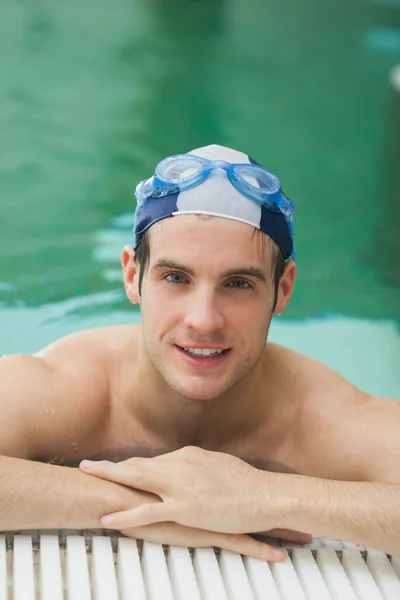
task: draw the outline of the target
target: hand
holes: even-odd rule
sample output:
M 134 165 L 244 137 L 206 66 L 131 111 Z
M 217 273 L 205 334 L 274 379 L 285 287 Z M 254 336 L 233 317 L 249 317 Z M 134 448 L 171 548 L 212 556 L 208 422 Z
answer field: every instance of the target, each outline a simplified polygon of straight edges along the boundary
M 162 499 L 161 503 L 146 504 L 134 509 L 103 516 L 101 520 L 103 526 L 121 529 L 171 521 L 189 527 L 234 534 L 254 532 L 267 528 L 272 529 L 278 526 L 277 502 L 272 500 L 280 493 L 273 490 L 273 478 L 280 475 L 259 471 L 234 456 L 204 450 L 194 447 L 187 447 L 177 451 L 150 459 L 134 458 L 118 463 L 103 461 L 95 463 L 82 462 L 80 466 L 84 472 L 158 495 Z M 265 486 L 268 475 L 271 479 L 271 486 Z M 259 515 L 261 505 L 263 514 Z
M 170 522 L 166 522 L 140 527 L 122 529 L 116 526 L 112 528 L 120 531 L 123 535 L 160 544 L 182 546 L 193 548 L 209 547 L 214 546 L 225 549 L 259 559 L 272 562 L 284 560 L 286 554 L 262 540 L 258 540 L 246 535 L 236 535 L 213 532 L 184 526 Z M 120 504 L 127 506 L 131 505 L 138 506 L 151 503 L 162 503 L 161 498 L 151 493 L 140 491 L 112 482 L 116 487 L 120 488 L 118 495 L 112 494 L 114 506 Z
M 278 562 L 284 560 L 286 556 L 285 552 L 266 543 L 255 539 L 247 535 L 241 534 L 238 535 L 214 532 L 184 526 L 170 522 L 159 523 L 146 526 L 119 530 L 123 535 L 134 538 L 149 541 L 155 543 L 176 546 L 182 546 L 191 548 L 216 547 L 229 550 L 261 560 L 272 562 Z

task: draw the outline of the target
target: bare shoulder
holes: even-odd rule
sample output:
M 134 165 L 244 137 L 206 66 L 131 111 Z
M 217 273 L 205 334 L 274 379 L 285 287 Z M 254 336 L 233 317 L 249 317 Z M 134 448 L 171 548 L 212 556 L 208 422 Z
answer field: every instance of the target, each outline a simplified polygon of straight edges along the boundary
M 47 459 L 52 456 L 59 456 L 78 449 L 84 443 L 89 443 L 107 417 L 110 399 L 109 384 L 112 371 L 129 339 L 134 339 L 136 334 L 130 325 L 81 331 L 56 341 L 34 355 L 11 355 L 0 360 L 0 420 L 8 424 L 7 430 L 10 435 L 2 436 L 0 443 L 0 454 L 29 458 Z
M 318 397 L 341 391 L 340 397 L 345 403 L 356 399 L 353 393 L 357 390 L 353 385 L 328 366 L 312 358 L 280 345 L 268 342 L 266 355 L 269 374 L 273 375 L 274 382 L 286 393 L 291 392 L 295 394 L 300 404 L 309 405 L 314 402 L 318 403 Z M 349 393 L 343 395 L 345 391 Z
M 127 352 L 134 355 L 138 337 L 138 325 L 121 325 L 93 329 L 81 331 L 56 341 L 36 354 L 36 358 L 41 359 L 53 372 L 63 377 L 68 377 L 76 393 L 76 397 L 85 399 L 84 405 L 88 411 L 94 408 L 107 410 L 110 399 L 110 388 L 114 373 L 119 371 L 120 364 L 125 362 Z M 88 401 L 92 399 L 94 406 Z
M 272 345 L 270 350 L 272 359 L 286 373 L 285 394 L 292 393 L 296 399 L 296 419 L 292 429 L 292 454 L 296 463 L 296 470 L 301 473 L 324 478 L 366 481 L 400 481 L 400 471 L 398 467 L 400 456 L 400 445 L 397 431 L 400 427 L 400 403 L 393 399 L 373 396 L 358 388 L 327 366 L 315 360 L 278 345 Z
M 137 326 L 122 325 L 82 330 L 57 340 L 33 355 L 33 358 L 42 363 L 42 368 L 45 368 L 54 375 L 67 376 L 78 386 L 81 381 L 85 386 L 89 382 L 94 385 L 102 385 L 104 392 L 108 389 L 113 370 L 123 355 L 127 347 L 132 347 L 137 337 Z
M 122 348 L 127 342 L 137 338 L 139 325 L 117 325 L 112 326 L 82 330 L 59 339 L 37 352 L 35 356 L 44 358 L 48 362 L 56 364 L 61 355 L 65 353 L 69 354 L 72 350 L 81 353 L 90 353 L 90 357 L 96 361 L 104 359 L 108 359 L 110 355 Z

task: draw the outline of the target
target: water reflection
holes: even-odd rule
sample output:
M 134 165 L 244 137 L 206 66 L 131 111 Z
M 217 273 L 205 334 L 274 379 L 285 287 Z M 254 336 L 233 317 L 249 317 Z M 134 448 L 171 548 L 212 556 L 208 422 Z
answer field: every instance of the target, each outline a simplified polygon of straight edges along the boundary
M 374 244 L 370 251 L 371 261 L 378 267 L 383 281 L 396 289 L 400 291 L 400 237 L 399 233 L 400 227 L 400 172 L 399 168 L 400 162 L 400 65 L 392 71 L 389 83 L 388 115 L 386 125 L 386 135 L 381 188 L 377 200 L 379 208 Z M 400 323 L 400 292 L 397 296 L 397 315 Z
M 299 208 L 296 222 L 299 269 L 298 287 L 287 316 L 302 317 L 328 312 L 392 319 L 398 317 L 398 278 L 386 274 L 388 259 L 373 261 L 366 251 L 375 233 L 377 211 L 375 191 L 379 186 L 387 71 L 400 56 L 364 43 L 369 33 L 389 26 L 396 29 L 397 8 L 352 0 L 323 3 L 313 0 L 289 3 L 229 0 L 208 1 L 115 0 L 112 6 L 105 0 L 97 0 L 95 14 L 92 5 L 73 0 L 61 3 L 19 3 L 3 0 L 0 6 L 0 67 L 5 76 L 0 79 L 0 193 L 0 301 L 43 305 L 110 291 L 117 291 L 106 311 L 131 309 L 120 290 L 119 249 L 131 240 L 131 221 L 134 204 L 132 191 L 136 181 L 148 175 L 161 157 L 213 141 L 245 149 L 280 174 Z M 381 243 L 385 256 L 398 250 Z
M 76 2 L 41 5 L 41 11 L 31 4 L 23 4 L 18 12 L 3 3 L 0 10 L 8 19 L 0 19 L 0 29 L 13 31 L 13 38 L 8 49 L 9 77 L 2 83 L 1 96 L 6 98 L 6 107 L 0 109 L 0 123 L 5 134 L 0 145 L 3 197 L 0 208 L 1 235 L 0 250 L 3 257 L 0 279 L 16 286 L 5 295 L 5 299 L 22 298 L 28 302 L 42 303 L 109 288 L 91 257 L 92 233 L 107 224 L 109 215 L 116 212 L 107 195 L 106 184 L 108 169 L 107 141 L 115 123 L 115 110 L 119 103 L 125 104 L 126 82 L 119 74 L 119 50 L 122 38 L 143 37 L 129 1 L 117 0 L 112 10 L 105 1 L 96 3 L 96 20 L 90 6 Z M 38 36 L 39 23 L 46 24 L 44 35 Z M 110 208 L 104 212 L 105 198 Z M 136 95 L 128 94 L 130 104 Z M 135 89 L 137 96 L 140 91 L 139 84 Z

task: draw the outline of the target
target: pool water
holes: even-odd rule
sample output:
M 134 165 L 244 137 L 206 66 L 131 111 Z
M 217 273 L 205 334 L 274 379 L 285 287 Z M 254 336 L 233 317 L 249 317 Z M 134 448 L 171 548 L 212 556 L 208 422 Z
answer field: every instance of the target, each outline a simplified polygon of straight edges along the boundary
M 273 322 L 270 338 L 324 361 L 367 391 L 400 399 L 400 215 L 392 164 L 400 165 L 399 139 L 391 119 L 388 71 L 400 61 L 400 2 L 395 0 L 278 1 L 240 0 L 119 0 L 82 3 L 77 0 L 22 2 L 1 0 L 0 11 L 0 353 L 30 352 L 65 334 L 88 327 L 139 321 L 140 315 L 124 297 L 118 256 L 123 245 L 130 242 L 134 203 L 133 190 L 138 180 L 150 175 L 155 163 L 165 156 L 210 143 L 232 146 L 247 152 L 282 178 L 285 191 L 298 207 L 295 222 L 299 272 L 294 296 L 285 315 Z

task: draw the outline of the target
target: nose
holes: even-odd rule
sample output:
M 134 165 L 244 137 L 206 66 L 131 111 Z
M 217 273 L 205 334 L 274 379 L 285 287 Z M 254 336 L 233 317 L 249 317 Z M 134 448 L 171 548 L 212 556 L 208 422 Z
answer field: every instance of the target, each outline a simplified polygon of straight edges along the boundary
M 208 335 L 216 332 L 222 329 L 224 324 L 224 318 L 215 293 L 213 289 L 198 288 L 192 293 L 188 299 L 188 303 L 184 322 L 187 327 L 192 329 L 202 335 Z

